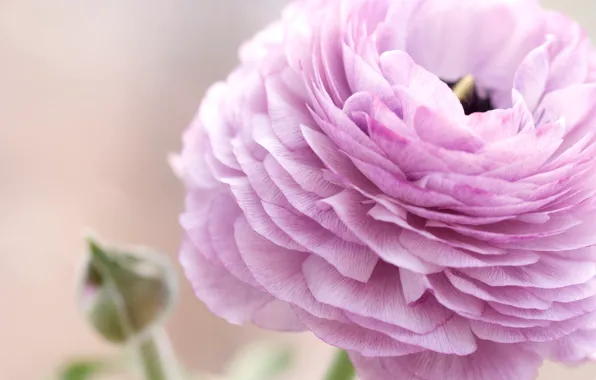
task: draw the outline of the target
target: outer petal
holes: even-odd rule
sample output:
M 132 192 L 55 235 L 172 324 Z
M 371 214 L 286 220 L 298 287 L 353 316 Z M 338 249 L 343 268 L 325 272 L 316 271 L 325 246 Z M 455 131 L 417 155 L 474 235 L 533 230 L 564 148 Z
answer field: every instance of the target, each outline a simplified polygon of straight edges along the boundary
M 264 291 L 253 287 L 237 279 L 220 264 L 212 263 L 196 250 L 189 240 L 184 240 L 180 252 L 180 261 L 197 297 L 204 301 L 208 308 L 214 313 L 234 324 L 242 324 L 251 320 L 253 314 L 273 300 L 273 297 Z
M 411 380 L 434 380 L 438 379 L 455 380 L 534 380 L 542 360 L 538 355 L 517 345 L 504 345 L 480 341 L 478 350 L 473 354 L 466 356 L 449 355 L 434 353 L 429 351 L 400 357 L 387 358 L 369 358 L 353 353 L 351 357 L 362 380 L 383 380 L 388 379 Z
M 563 338 L 553 342 L 548 349 L 549 358 L 556 361 L 571 364 L 580 362 L 592 357 L 596 352 L 596 330 L 592 329 L 588 330 L 580 330 Z
M 259 284 L 273 296 L 278 299 L 292 304 L 304 309 L 316 316 L 332 319 L 342 319 L 341 311 L 330 306 L 319 302 L 314 298 L 308 287 L 301 271 L 303 262 L 310 256 L 306 253 L 288 250 L 274 245 L 253 231 L 245 220 L 241 220 L 236 226 L 235 237 L 241 254 L 247 266 Z
M 301 322 L 290 304 L 279 300 L 274 300 L 255 312 L 252 318 L 252 322 L 256 325 L 263 328 L 279 331 L 287 331 L 298 332 L 307 330 L 306 326 Z
M 303 270 L 306 281 L 316 299 L 325 304 L 330 305 L 367 317 L 371 317 L 421 334 L 426 333 L 438 327 L 453 314 L 441 305 L 431 297 L 422 302 L 409 306 L 404 298 L 399 276 L 399 271 L 386 264 L 379 264 L 368 283 L 361 283 L 341 276 L 334 268 L 315 256 L 312 256 L 304 262 Z
M 310 330 L 314 332 L 320 339 L 332 345 L 348 350 L 354 350 L 366 356 L 398 356 L 423 351 L 423 348 L 401 342 L 390 337 L 380 332 L 365 328 L 352 322 L 344 323 L 315 317 L 308 313 L 296 307 L 295 312 Z

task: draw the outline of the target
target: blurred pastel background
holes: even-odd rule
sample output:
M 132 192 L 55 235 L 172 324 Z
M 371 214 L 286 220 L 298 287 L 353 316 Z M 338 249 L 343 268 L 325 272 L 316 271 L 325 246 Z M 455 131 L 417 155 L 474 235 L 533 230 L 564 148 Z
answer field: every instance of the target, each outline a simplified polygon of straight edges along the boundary
M 81 239 L 84 227 L 92 226 L 100 235 L 114 241 L 151 245 L 175 258 L 180 234 L 176 218 L 182 207 L 182 189 L 166 164 L 166 154 L 179 149 L 181 132 L 192 117 L 207 85 L 225 76 L 235 65 L 238 44 L 279 14 L 285 0 L 0 0 L 0 235 L 0 380 L 43 380 L 66 358 L 114 350 L 102 342 L 87 325 L 75 306 L 75 283 L 84 248 Z M 181 299 L 168 326 L 175 346 L 186 366 L 216 371 L 241 346 L 255 339 L 284 340 L 295 347 L 300 371 L 286 380 L 320 379 L 332 351 L 309 335 L 271 335 L 257 329 L 231 326 L 211 315 L 192 295 L 188 284 L 181 279 Z M 575 17 L 596 38 L 596 3 L 592 0 L 544 0 L 545 5 L 559 9 Z M 540 380 L 574 379 L 581 380 L 596 379 L 596 364 L 571 369 L 548 365 L 543 370 Z

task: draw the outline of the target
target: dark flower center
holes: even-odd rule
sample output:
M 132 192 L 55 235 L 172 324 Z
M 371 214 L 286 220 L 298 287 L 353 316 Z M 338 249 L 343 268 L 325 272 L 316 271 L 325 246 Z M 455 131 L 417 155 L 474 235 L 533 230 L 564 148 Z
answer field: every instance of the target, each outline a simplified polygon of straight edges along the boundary
M 466 95 L 460 99 L 462 105 L 464 109 L 465 114 L 469 115 L 476 112 L 486 112 L 494 109 L 494 108 L 489 97 L 481 97 L 478 93 L 477 87 L 474 83 L 470 88 Z M 451 82 L 444 81 L 452 90 L 461 81 Z

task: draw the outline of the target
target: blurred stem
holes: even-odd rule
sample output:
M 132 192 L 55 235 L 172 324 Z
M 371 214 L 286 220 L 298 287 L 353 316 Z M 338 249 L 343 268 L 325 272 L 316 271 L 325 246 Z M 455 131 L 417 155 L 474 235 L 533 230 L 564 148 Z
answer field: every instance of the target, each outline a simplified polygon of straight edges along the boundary
M 355 376 L 355 370 L 348 355 L 344 350 L 338 351 L 332 364 L 326 375 L 325 380 L 352 380 Z
M 138 342 L 136 342 L 136 348 L 139 358 L 144 380 L 181 380 L 182 376 L 166 333 L 162 328 L 158 327 L 151 331 Z

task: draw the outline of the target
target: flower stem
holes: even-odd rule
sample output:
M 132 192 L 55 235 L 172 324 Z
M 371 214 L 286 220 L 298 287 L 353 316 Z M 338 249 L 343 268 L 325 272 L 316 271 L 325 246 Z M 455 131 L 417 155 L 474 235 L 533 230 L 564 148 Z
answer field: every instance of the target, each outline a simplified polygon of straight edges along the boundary
M 182 378 L 178 364 L 174 357 L 172 349 L 166 334 L 161 328 L 155 328 L 154 331 L 148 332 L 140 341 L 136 342 L 136 348 L 144 380 L 181 380 Z
M 355 376 L 355 370 L 352 364 L 348 355 L 344 350 L 338 351 L 332 364 L 326 375 L 325 380 L 352 380 Z

